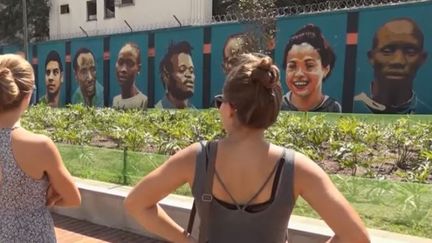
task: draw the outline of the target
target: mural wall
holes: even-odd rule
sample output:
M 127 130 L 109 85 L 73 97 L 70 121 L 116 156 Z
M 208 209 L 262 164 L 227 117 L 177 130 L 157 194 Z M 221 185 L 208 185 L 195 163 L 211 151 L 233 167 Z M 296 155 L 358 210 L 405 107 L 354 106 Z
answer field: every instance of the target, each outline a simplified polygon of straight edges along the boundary
M 281 79 L 285 92 L 283 110 L 317 111 L 322 112 L 387 113 L 401 113 L 432 114 L 432 83 L 428 81 L 432 75 L 432 60 L 429 54 L 432 49 L 432 29 L 429 24 L 431 20 L 432 2 L 405 5 L 346 12 L 325 13 L 281 18 L 277 20 L 277 33 L 273 56 L 281 71 Z M 164 109 L 207 108 L 212 105 L 214 96 L 221 93 L 225 75 L 231 68 L 230 57 L 241 53 L 250 52 L 253 47 L 246 32 L 250 30 L 250 26 L 236 23 L 194 27 L 188 27 L 96 37 L 45 42 L 32 45 L 29 55 L 36 73 L 37 87 L 35 102 L 43 102 L 53 107 L 61 107 L 66 104 L 82 103 L 89 106 L 139 109 L 156 108 Z M 17 53 L 21 50 L 16 46 L 2 46 L 0 53 Z

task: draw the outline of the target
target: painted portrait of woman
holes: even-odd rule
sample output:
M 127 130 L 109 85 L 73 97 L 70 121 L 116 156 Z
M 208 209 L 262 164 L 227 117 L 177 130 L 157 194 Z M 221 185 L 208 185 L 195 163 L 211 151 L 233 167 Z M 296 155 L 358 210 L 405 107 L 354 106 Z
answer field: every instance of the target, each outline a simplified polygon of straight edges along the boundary
M 323 93 L 322 89 L 322 85 L 330 75 L 334 67 L 336 58 L 335 54 L 327 41 L 322 34 L 320 28 L 312 24 L 308 24 L 291 36 L 285 48 L 283 66 L 286 72 L 286 83 L 289 89 L 288 93 L 284 95 L 283 100 L 282 110 L 322 112 L 341 112 L 341 104 L 333 98 Z

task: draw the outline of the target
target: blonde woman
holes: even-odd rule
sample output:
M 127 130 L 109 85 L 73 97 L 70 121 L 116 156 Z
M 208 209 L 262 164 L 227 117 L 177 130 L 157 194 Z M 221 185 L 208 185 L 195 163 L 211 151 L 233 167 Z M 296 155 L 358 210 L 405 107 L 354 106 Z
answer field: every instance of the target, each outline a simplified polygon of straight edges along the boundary
M 20 126 L 20 118 L 29 105 L 34 87 L 34 74 L 31 65 L 19 55 L 9 54 L 0 56 L 0 206 L 0 242 L 42 242 L 47 243 L 56 242 L 53 221 L 47 206 L 78 206 L 81 200 L 79 192 L 73 181 L 71 176 L 63 164 L 61 157 L 55 145 L 50 138 L 30 132 Z

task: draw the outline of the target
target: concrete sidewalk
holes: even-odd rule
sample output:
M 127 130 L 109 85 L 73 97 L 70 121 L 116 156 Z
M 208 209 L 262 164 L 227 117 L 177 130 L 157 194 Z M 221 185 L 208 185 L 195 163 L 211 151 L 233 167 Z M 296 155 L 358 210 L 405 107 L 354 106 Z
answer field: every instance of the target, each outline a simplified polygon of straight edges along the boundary
M 58 243 L 103 243 L 107 242 L 114 243 L 121 243 L 125 242 L 130 243 L 138 242 L 143 243 L 163 243 L 163 241 L 153 239 L 129 232 L 124 231 L 94 224 L 86 221 L 79 220 L 64 216 L 58 214 L 52 213 L 55 225 L 55 231 Z

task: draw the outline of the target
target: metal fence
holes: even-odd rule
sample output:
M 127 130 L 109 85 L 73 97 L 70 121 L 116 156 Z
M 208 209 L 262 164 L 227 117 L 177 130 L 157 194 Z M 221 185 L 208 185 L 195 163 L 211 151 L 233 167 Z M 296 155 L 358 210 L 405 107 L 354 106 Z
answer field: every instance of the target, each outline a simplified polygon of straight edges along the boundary
M 193 17 L 181 20 L 181 26 L 194 26 L 218 24 L 222 23 L 254 21 L 262 19 L 275 18 L 308 14 L 339 11 L 353 10 L 376 7 L 408 4 L 422 2 L 430 2 L 431 0 L 328 0 L 326 1 L 317 1 L 317 3 L 312 3 L 304 5 L 295 5 L 277 8 L 261 12 L 253 11 L 247 14 L 235 14 L 217 15 L 210 18 L 201 17 Z M 77 32 L 59 35 L 50 36 L 50 40 L 68 39 L 77 37 L 94 36 L 108 35 L 132 32 L 145 31 L 159 29 L 178 27 L 180 26 L 179 22 L 173 18 L 171 21 L 159 22 L 159 23 L 137 26 L 126 26 L 123 28 L 108 28 L 84 32 Z

